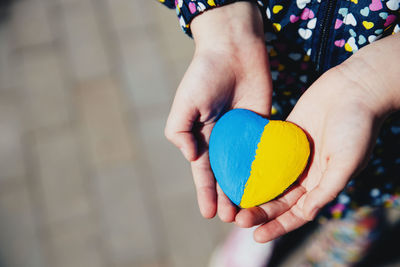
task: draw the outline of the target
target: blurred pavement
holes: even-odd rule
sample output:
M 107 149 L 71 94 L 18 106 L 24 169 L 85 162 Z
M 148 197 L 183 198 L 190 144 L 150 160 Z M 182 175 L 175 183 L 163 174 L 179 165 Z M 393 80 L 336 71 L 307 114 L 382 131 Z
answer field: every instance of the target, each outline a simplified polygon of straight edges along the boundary
M 187 267 L 206 266 L 210 254 L 214 247 L 226 234 L 229 227 L 216 220 L 202 220 L 198 210 L 189 165 L 180 154 L 163 136 L 163 129 L 175 89 L 193 53 L 193 42 L 180 32 L 174 10 L 168 10 L 154 0 L 21 0 L 13 2 L 0 23 L 0 267 L 91 267 L 166 266 Z

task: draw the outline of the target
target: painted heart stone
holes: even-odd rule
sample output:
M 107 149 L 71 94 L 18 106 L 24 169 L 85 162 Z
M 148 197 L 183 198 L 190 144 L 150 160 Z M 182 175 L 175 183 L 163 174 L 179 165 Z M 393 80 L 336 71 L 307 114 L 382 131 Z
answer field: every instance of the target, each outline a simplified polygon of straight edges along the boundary
M 310 152 L 310 146 L 306 135 L 301 128 L 290 122 L 284 121 L 268 120 L 251 111 L 243 109 L 235 109 L 226 113 L 218 120 L 213 129 L 210 137 L 209 150 L 210 163 L 215 177 L 221 188 L 233 203 L 243 208 L 250 208 L 268 202 L 283 193 L 302 173 L 307 165 Z

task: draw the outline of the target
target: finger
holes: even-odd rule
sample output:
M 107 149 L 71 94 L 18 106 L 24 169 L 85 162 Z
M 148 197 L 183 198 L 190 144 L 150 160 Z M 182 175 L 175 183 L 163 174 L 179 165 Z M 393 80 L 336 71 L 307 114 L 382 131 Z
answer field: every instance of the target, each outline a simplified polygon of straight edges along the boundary
M 330 164 L 324 173 L 319 184 L 308 193 L 304 201 L 303 210 L 304 217 L 308 220 L 313 220 L 320 209 L 327 204 L 336 198 L 337 196 L 346 185 L 352 174 L 351 168 L 346 168 L 342 166 L 338 165 Z
M 237 208 L 224 193 L 218 184 L 217 185 L 217 190 L 218 206 L 217 204 L 218 215 L 221 220 L 228 223 L 233 222 L 237 213 Z
M 245 228 L 250 228 L 250 227 L 264 223 L 269 220 L 269 216 L 268 215 L 261 207 L 251 207 L 253 208 L 243 209 L 239 211 L 235 218 L 235 223 L 238 227 Z
M 197 195 L 199 207 L 201 213 L 203 217 L 208 218 L 212 218 L 215 216 L 217 209 L 217 200 L 216 185 L 213 173 L 211 169 L 208 156 L 208 152 L 205 152 L 197 159 L 191 162 L 192 172 L 195 185 L 197 191 Z
M 275 239 L 281 236 L 302 226 L 308 222 L 307 220 L 303 218 L 301 209 L 296 205 L 289 210 L 284 213 L 278 217 L 257 228 L 254 232 L 254 237 L 255 241 L 261 243 L 265 243 Z
M 235 222 L 239 227 L 243 227 L 247 228 L 264 223 L 277 217 L 287 211 L 305 194 L 306 190 L 302 185 L 296 185 L 289 189 L 286 193 L 280 197 L 267 203 L 261 205 L 257 207 L 242 210 L 236 215 Z
M 197 143 L 195 138 L 192 132 L 193 125 L 199 115 L 198 110 L 178 93 L 177 93 L 172 106 L 167 122 L 165 129 L 165 135 L 167 139 L 180 149 L 187 160 L 190 161 L 195 160 L 197 155 Z

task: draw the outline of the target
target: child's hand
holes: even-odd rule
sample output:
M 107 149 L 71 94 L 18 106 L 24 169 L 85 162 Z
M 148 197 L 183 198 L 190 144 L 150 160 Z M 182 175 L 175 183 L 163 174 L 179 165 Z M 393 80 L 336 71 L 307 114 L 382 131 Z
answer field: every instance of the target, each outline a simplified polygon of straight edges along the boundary
M 342 65 L 327 72 L 305 92 L 287 119 L 297 124 L 307 131 L 313 144 L 313 153 L 310 166 L 308 171 L 291 190 L 278 199 L 254 208 L 240 211 L 235 218 L 237 224 L 242 227 L 249 227 L 262 224 L 254 233 L 255 240 L 259 242 L 267 242 L 299 227 L 315 217 L 317 212 L 325 205 L 335 198 L 346 185 L 350 178 L 363 168 L 367 162 L 383 120 L 392 111 L 400 108 L 400 87 L 397 80 L 400 75 L 398 64 L 400 58 L 399 35 L 382 40 L 359 52 Z M 380 51 L 384 48 L 388 52 L 387 57 Z
M 191 163 L 201 214 L 208 219 L 214 217 L 218 206 L 218 214 L 223 221 L 230 222 L 234 220 L 237 211 L 235 207 L 217 186 L 210 166 L 208 154 L 208 142 L 211 131 L 218 117 L 228 110 L 234 108 L 245 108 L 256 112 L 264 116 L 270 115 L 272 88 L 269 68 L 268 57 L 264 41 L 262 18 L 255 5 L 244 1 L 207 11 L 194 19 L 191 26 L 196 45 L 195 55 L 178 89 L 170 112 L 165 131 L 166 137 L 180 149 L 184 155 Z

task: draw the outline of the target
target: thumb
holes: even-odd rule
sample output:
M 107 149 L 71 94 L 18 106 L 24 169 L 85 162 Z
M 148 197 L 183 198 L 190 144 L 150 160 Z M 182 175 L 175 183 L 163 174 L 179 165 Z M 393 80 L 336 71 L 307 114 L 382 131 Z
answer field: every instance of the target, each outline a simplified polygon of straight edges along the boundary
M 197 109 L 192 105 L 177 95 L 174 100 L 166 125 L 164 132 L 167 139 L 180 149 L 183 154 L 188 161 L 192 161 L 196 159 L 197 155 L 197 143 L 195 138 L 192 132 L 193 124 L 198 119 L 199 113 Z
M 326 169 L 323 175 L 319 184 L 313 189 L 308 193 L 304 201 L 303 210 L 303 215 L 305 219 L 309 220 L 313 220 L 320 209 L 330 202 L 336 198 L 339 193 L 343 190 L 351 176 L 353 172 L 348 168 L 341 168 L 341 166 L 331 166 Z

